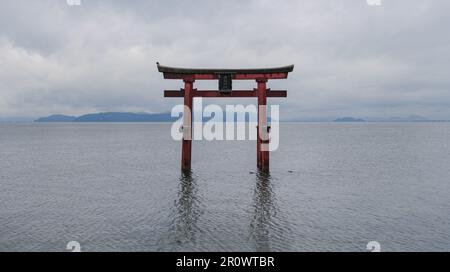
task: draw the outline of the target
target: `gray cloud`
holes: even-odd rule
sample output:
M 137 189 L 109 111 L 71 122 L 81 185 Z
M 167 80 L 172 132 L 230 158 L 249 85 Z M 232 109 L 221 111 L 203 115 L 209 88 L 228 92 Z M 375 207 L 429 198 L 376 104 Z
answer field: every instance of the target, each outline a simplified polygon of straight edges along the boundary
M 448 13 L 450 2 L 445 0 L 424 1 L 420 0 L 385 0 L 382 7 L 369 7 L 364 0 L 264 1 L 128 1 L 84 0 L 79 7 L 67 6 L 65 0 L 3 0 L 0 12 L 0 116 L 38 116 L 56 113 L 77 114 L 99 111 L 137 111 L 156 112 L 167 111 L 179 101 L 162 97 L 163 88 L 181 88 L 178 81 L 164 81 L 156 71 L 155 62 L 177 66 L 216 67 L 260 67 L 296 64 L 296 69 L 287 81 L 275 81 L 268 83 L 274 88 L 288 88 L 289 98 L 273 100 L 281 104 L 282 118 L 303 118 L 350 115 L 363 116 L 388 116 L 418 114 L 434 118 L 450 119 L 450 81 L 448 77 L 450 58 L 450 38 L 445 28 L 450 24 Z M 251 82 L 235 83 L 251 88 Z M 201 82 L 199 86 L 211 84 Z

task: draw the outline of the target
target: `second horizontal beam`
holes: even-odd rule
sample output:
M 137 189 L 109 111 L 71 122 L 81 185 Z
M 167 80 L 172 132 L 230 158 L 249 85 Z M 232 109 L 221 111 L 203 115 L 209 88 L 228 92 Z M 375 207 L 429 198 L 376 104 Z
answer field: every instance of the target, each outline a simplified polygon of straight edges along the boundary
M 193 90 L 193 97 L 200 97 L 221 98 L 238 97 L 242 98 L 247 97 L 257 97 L 257 91 L 253 90 L 234 90 L 230 92 L 222 92 L 215 90 Z M 266 92 L 266 97 L 287 97 L 287 90 L 272 90 L 268 89 Z M 164 90 L 164 97 L 184 97 L 184 90 L 183 89 L 179 90 Z

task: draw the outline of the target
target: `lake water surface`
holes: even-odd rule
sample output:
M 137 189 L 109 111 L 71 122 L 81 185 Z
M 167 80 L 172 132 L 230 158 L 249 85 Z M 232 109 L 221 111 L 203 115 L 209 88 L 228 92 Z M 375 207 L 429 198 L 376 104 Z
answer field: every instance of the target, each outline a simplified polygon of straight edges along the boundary
M 64 251 L 67 243 L 73 240 L 80 242 L 83 251 L 365 251 L 368 241 L 379 241 L 383 251 L 450 251 L 450 123 L 364 123 L 358 124 L 314 123 L 282 123 L 280 148 L 271 154 L 271 172 L 266 174 L 256 171 L 256 143 L 251 141 L 196 141 L 193 145 L 193 170 L 189 173 L 180 173 L 181 144 L 170 137 L 170 124 L 98 124 L 69 123 L 65 124 L 0 124 L 0 251 Z

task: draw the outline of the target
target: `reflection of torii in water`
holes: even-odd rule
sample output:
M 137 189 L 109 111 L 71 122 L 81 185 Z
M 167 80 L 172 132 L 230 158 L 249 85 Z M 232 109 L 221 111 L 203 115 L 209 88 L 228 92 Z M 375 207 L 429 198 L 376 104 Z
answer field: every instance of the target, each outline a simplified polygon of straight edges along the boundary
M 271 213 L 273 210 L 273 195 L 271 183 L 271 178 L 270 173 L 266 172 L 258 171 L 256 174 L 256 182 L 255 186 L 253 199 L 254 213 L 253 219 L 250 225 L 250 230 L 253 237 L 255 241 L 256 251 L 261 252 L 265 252 L 270 251 L 269 230 L 268 226 L 271 219 Z
M 290 246 L 285 243 L 288 239 L 283 238 L 286 226 L 286 222 L 279 222 L 281 214 L 275 203 L 275 197 L 272 184 L 272 178 L 269 172 L 265 171 L 257 171 L 253 194 L 253 199 L 251 215 L 252 215 L 249 228 L 250 235 L 255 244 L 255 250 L 260 252 L 273 250 L 273 246 L 281 242 L 283 247 Z M 197 179 L 191 171 L 182 171 L 179 181 L 180 181 L 178 195 L 176 199 L 170 227 L 170 237 L 168 238 L 173 247 L 172 250 L 183 249 L 193 246 L 198 238 L 199 229 L 197 225 L 200 216 L 205 210 L 201 198 L 198 193 Z M 216 246 L 221 246 L 218 240 Z M 209 238 L 214 240 L 214 237 Z
M 250 224 L 250 231 L 255 243 L 255 250 L 259 252 L 267 252 L 273 250 L 273 243 L 282 243 L 284 248 L 285 247 L 290 245 L 283 243 L 289 241 L 288 239 L 283 239 L 283 234 L 287 222 L 283 223 L 281 228 L 277 227 L 281 223 L 274 221 L 279 221 L 281 214 L 275 202 L 275 196 L 272 184 L 272 178 L 269 172 L 263 171 L 258 171 L 256 174 L 256 182 L 254 191 L 253 202 L 254 213 L 253 218 Z
M 193 176 L 191 171 L 182 171 L 179 181 L 180 181 L 178 193 L 178 197 L 175 202 L 175 209 L 173 217 L 173 222 L 171 222 L 171 228 L 174 234 L 170 239 L 175 239 L 174 246 L 179 246 L 179 245 L 195 241 L 196 228 L 196 224 L 201 212 L 197 191 L 197 186 L 195 178 Z

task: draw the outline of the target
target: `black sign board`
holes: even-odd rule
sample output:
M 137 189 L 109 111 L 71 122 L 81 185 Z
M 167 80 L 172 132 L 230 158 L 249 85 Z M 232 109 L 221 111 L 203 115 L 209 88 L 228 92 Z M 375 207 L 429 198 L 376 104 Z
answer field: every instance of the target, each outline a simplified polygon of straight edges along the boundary
M 224 92 L 226 93 L 231 92 L 232 88 L 232 74 L 219 74 L 219 90 L 220 92 Z

